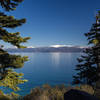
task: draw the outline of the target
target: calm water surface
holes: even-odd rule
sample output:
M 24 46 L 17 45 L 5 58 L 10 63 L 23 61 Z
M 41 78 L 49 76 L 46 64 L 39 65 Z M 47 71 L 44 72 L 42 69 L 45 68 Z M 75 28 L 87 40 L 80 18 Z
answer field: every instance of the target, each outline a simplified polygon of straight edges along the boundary
M 72 80 L 72 77 L 75 73 L 75 65 L 78 63 L 76 59 L 82 54 L 80 53 L 21 53 L 22 56 L 29 56 L 29 61 L 26 62 L 23 68 L 17 70 L 17 72 L 20 72 L 24 73 L 24 78 L 29 80 L 28 81 L 28 82 L 24 84 L 20 85 L 21 89 L 22 90 L 18 92 L 19 94 L 24 95 L 29 93 L 31 89 L 38 86 L 42 86 L 42 85 L 47 83 L 53 86 L 59 84 L 57 85 L 61 84 L 65 84 L 66 85 L 71 84 Z

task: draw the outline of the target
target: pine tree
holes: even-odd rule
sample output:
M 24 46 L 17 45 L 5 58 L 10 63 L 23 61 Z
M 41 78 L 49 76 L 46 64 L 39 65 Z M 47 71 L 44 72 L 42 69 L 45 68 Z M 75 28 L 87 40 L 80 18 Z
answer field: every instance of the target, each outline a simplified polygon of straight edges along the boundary
M 23 79 L 23 75 L 22 73 L 18 73 L 13 70 L 15 69 L 23 67 L 25 61 L 28 61 L 28 57 L 27 56 L 23 56 L 10 54 L 2 48 L 5 46 L 1 45 L 0 50 L 0 86 L 7 87 L 13 89 L 15 91 L 19 90 L 18 84 L 21 84 L 27 81 Z M 20 32 L 18 32 L 12 33 L 7 30 L 7 28 L 15 28 L 19 26 L 20 26 L 26 22 L 26 20 L 24 19 L 17 19 L 13 17 L 15 16 L 9 16 L 4 13 L 5 12 L 0 12 L 0 40 L 2 40 L 2 41 L 10 43 L 12 45 L 17 47 L 18 48 L 24 48 L 26 47 L 20 44 L 26 42 L 27 42 L 28 39 L 30 39 L 30 37 L 26 37 L 24 38 L 20 36 Z M 2 8 L 9 12 L 10 11 L 17 9 L 15 8 L 24 0 L 0 0 L 0 4 Z
M 76 76 L 74 76 L 74 83 L 82 83 L 89 84 L 93 86 L 95 86 L 95 95 L 99 97 L 100 95 L 100 11 L 98 11 L 98 14 L 96 16 L 96 21 L 92 26 L 89 32 L 87 33 L 85 33 L 86 38 L 87 36 L 88 43 L 90 46 L 90 48 L 88 48 L 84 51 L 84 55 L 82 56 L 80 56 L 82 57 L 78 59 L 79 64 L 76 66 L 76 70 L 78 70 L 78 72 Z
M 78 72 L 76 76 L 74 76 L 74 81 L 72 82 L 77 83 L 83 83 L 88 84 L 94 86 L 95 86 L 95 95 L 100 98 L 100 11 L 98 11 L 98 14 L 96 16 L 96 22 L 92 25 L 91 30 L 87 33 L 85 33 L 86 38 L 87 36 L 88 43 L 90 46 L 90 48 L 88 48 L 84 51 L 84 55 L 79 58 L 78 59 L 79 64 L 76 66 L 76 70 L 78 70 Z

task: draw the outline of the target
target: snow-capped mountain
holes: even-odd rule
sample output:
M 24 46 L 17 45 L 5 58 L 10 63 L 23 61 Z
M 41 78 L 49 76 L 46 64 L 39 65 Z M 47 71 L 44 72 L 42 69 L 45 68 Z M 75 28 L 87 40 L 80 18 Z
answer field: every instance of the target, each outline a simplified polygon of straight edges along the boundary
M 60 48 L 58 47 L 72 47 L 83 48 L 87 48 L 87 46 L 80 46 L 68 45 L 52 45 L 48 47 Z

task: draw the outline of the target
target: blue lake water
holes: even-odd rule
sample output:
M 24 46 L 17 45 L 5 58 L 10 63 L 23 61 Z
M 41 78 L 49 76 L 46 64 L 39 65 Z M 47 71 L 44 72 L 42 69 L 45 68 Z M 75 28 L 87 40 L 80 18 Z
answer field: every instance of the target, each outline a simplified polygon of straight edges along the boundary
M 82 54 L 80 53 L 18 53 L 16 54 L 21 54 L 23 56 L 29 56 L 29 61 L 25 62 L 24 67 L 20 69 L 17 70 L 17 72 L 20 72 L 24 73 L 24 78 L 29 80 L 24 84 L 20 85 L 21 89 L 22 90 L 18 92 L 19 94 L 24 95 L 29 93 L 31 89 L 38 86 L 42 86 L 42 85 L 47 83 L 53 86 L 55 85 L 64 84 L 66 85 L 71 84 L 72 80 L 72 77 L 75 73 L 75 65 L 78 63 L 76 59 Z

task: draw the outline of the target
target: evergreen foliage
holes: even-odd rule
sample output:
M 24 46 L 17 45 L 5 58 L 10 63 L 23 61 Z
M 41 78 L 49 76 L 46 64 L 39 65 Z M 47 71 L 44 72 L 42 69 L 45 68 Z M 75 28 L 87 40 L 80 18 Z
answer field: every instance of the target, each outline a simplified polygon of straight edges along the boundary
M 24 0 L 0 0 L 0 4 L 2 7 L 3 8 L 7 11 L 14 10 L 16 9 L 16 6 L 19 6 L 17 5 L 23 1 Z
M 15 91 L 21 90 L 20 89 L 18 86 L 18 84 L 21 84 L 28 81 L 24 79 L 23 78 L 22 76 L 24 75 L 22 73 L 18 73 L 13 71 L 14 70 L 8 69 L 6 74 L 8 74 L 4 77 L 6 78 L 3 78 L 0 82 L 0 86 L 2 86 L 10 88 L 14 90 Z
M 23 67 L 25 61 L 28 61 L 28 57 L 24 56 L 23 57 L 19 55 L 16 55 L 10 54 L 2 48 L 5 46 L 1 45 L 0 50 L 0 86 L 7 87 L 13 89 L 15 91 L 20 90 L 20 87 L 19 89 L 18 85 L 28 81 L 23 79 L 23 74 L 21 73 L 14 72 L 14 69 Z M 21 43 L 27 42 L 28 39 L 30 39 L 30 37 L 21 37 L 19 32 L 13 33 L 9 32 L 7 29 L 8 28 L 12 29 L 17 27 L 20 26 L 26 22 L 26 20 L 24 19 L 17 19 L 13 17 L 15 16 L 9 16 L 4 13 L 5 12 L 0 12 L 0 40 L 2 40 L 2 41 L 10 43 L 12 45 L 17 47 L 18 48 L 25 48 L 25 46 L 21 45 Z M 16 6 L 19 6 L 17 5 L 23 1 L 24 0 L 0 0 L 0 4 L 3 9 L 5 9 L 5 11 L 10 11 L 15 10 Z
M 78 65 L 77 65 L 75 70 L 79 71 L 78 72 L 76 76 L 74 76 L 74 80 L 73 83 L 76 84 L 81 84 L 79 83 L 84 84 L 94 85 L 95 83 L 98 79 L 97 71 L 97 67 L 95 63 L 96 63 L 95 60 L 92 48 L 87 48 L 87 49 L 83 51 L 84 55 L 80 55 L 82 56 L 77 59 L 79 63 Z
M 76 76 L 74 76 L 74 80 L 73 83 L 78 84 L 80 83 L 85 84 L 89 84 L 93 86 L 95 86 L 96 97 L 97 95 L 99 98 L 100 94 L 100 11 L 98 11 L 98 14 L 96 16 L 96 21 L 92 26 L 89 32 L 87 33 L 85 33 L 86 38 L 87 36 L 88 44 L 91 46 L 85 50 L 83 55 L 79 58 L 78 59 L 79 64 L 76 67 L 76 69 L 78 72 Z

